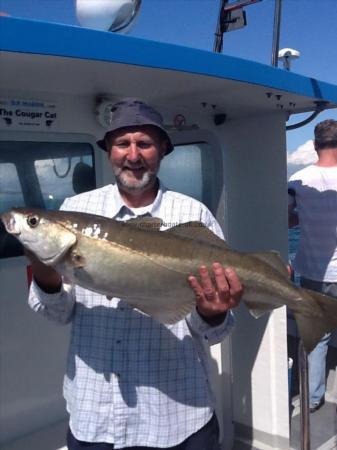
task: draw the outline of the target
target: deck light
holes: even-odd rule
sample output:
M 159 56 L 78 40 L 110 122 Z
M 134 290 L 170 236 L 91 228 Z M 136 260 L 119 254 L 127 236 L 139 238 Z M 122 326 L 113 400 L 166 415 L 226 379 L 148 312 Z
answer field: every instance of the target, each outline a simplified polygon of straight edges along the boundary
M 108 31 L 112 31 L 116 32 L 120 31 L 127 32 L 130 28 L 139 11 L 141 3 L 141 0 L 76 0 L 76 11 L 77 17 L 81 25 L 85 27 Z

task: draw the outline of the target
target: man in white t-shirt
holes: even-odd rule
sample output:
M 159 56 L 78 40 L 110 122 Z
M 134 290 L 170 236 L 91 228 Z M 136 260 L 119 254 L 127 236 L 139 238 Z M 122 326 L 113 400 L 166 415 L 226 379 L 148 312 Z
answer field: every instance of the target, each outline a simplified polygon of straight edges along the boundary
M 314 145 L 318 155 L 318 162 L 299 171 L 290 177 L 288 185 L 289 201 L 289 227 L 300 225 L 300 240 L 294 263 L 294 269 L 301 275 L 300 282 L 303 287 L 321 292 L 337 298 L 337 120 L 326 120 L 317 124 L 314 131 L 315 136 Z M 310 411 L 313 412 L 319 409 L 324 403 L 326 376 L 326 356 L 328 348 L 328 343 L 331 335 L 327 334 L 321 340 L 314 350 L 309 355 L 309 389 Z

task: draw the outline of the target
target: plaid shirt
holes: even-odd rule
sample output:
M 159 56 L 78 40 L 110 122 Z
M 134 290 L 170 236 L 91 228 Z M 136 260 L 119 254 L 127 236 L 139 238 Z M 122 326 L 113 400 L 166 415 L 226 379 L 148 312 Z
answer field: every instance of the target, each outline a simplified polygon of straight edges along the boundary
M 214 399 L 208 382 L 209 364 L 208 346 L 223 340 L 233 327 L 234 317 L 229 313 L 224 323 L 216 327 L 210 327 L 194 310 L 189 316 L 175 324 L 165 326 L 132 308 L 125 301 L 115 298 L 109 301 L 106 297 L 76 286 L 63 285 L 60 293 L 46 295 L 33 281 L 28 302 L 34 310 L 59 323 L 72 323 L 72 330 L 67 367 L 64 383 L 64 393 L 70 418 L 70 427 L 75 437 L 81 441 L 114 443 L 116 449 L 134 446 L 165 447 L 175 446 L 197 431 L 210 420 L 214 409 Z M 110 185 L 66 199 L 61 209 L 79 211 L 101 215 L 121 220 L 148 213 L 163 220 L 167 228 L 190 220 L 202 222 L 218 235 L 223 236 L 220 227 L 208 209 L 196 200 L 161 187 L 153 204 L 143 208 L 131 210 L 123 202 L 115 185 Z

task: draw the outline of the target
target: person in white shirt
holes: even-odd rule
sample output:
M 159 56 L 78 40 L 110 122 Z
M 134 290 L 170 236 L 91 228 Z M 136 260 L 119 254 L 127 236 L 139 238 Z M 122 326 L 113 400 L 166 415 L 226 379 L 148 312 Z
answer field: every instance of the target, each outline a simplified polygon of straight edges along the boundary
M 294 270 L 300 274 L 300 282 L 303 287 L 327 294 L 337 299 L 337 120 L 326 120 L 317 124 L 314 131 L 315 136 L 314 145 L 318 155 L 318 162 L 299 171 L 290 177 L 288 185 L 289 201 L 289 227 L 300 225 L 300 240 L 294 263 Z M 326 334 L 308 357 L 309 365 L 309 389 L 310 411 L 315 413 L 324 403 L 326 383 L 326 359 L 328 344 L 331 334 Z
M 232 309 L 238 305 L 243 291 L 240 281 L 232 268 L 225 268 L 215 261 L 212 268 L 200 267 L 199 277 L 191 276 L 187 280 L 196 297 L 196 308 L 184 319 L 173 325 L 165 326 L 127 305 L 122 299 L 108 300 L 105 296 L 74 286 L 69 290 L 57 272 L 39 263 L 33 255 L 29 255 L 32 261 L 34 279 L 30 291 L 29 304 L 34 310 L 59 323 L 72 323 L 72 335 L 64 384 L 64 393 L 70 418 L 67 442 L 69 450 L 88 448 L 92 450 L 169 448 L 177 450 L 218 450 L 218 427 L 214 412 L 214 399 L 208 379 L 209 365 L 207 347 L 224 339 L 233 327 Z M 174 148 L 164 128 L 160 114 L 144 102 L 133 99 L 124 99 L 113 106 L 111 128 L 98 144 L 107 153 L 117 183 L 66 199 L 62 206 L 63 210 L 74 210 L 102 215 L 119 220 L 127 220 L 136 216 L 150 215 L 161 218 L 167 224 L 176 224 L 191 221 L 200 221 L 222 238 L 221 228 L 209 210 L 197 200 L 166 189 L 158 180 L 157 175 L 162 158 Z

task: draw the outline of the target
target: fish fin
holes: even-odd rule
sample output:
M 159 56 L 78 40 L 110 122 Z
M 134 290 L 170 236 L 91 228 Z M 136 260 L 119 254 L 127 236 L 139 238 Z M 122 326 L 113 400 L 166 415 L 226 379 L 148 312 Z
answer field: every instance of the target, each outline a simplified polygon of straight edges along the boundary
M 257 303 L 256 304 L 252 302 L 246 302 L 246 304 L 250 313 L 253 317 L 257 319 L 263 315 L 271 312 L 276 308 L 270 307 L 270 305 L 265 305 Z
M 194 301 L 189 304 L 186 304 L 176 310 L 166 311 L 161 311 L 153 312 L 149 313 L 150 316 L 161 323 L 171 325 L 169 324 L 174 324 L 185 318 L 192 310 L 195 305 L 195 301 Z
M 144 298 L 128 298 L 126 302 L 134 307 L 153 318 L 159 322 L 165 324 L 172 324 L 176 323 L 181 320 L 189 314 L 195 306 L 195 299 L 192 295 L 191 297 L 182 299 L 181 298 L 171 299 L 169 308 L 167 307 L 163 308 L 160 304 L 160 302 L 144 302 Z
M 313 350 L 321 338 L 325 333 L 324 328 L 317 317 L 315 318 L 311 318 L 307 316 L 304 316 L 299 313 L 293 312 L 296 322 L 301 339 L 303 343 L 304 348 L 308 354 Z
M 320 313 L 310 316 L 293 311 L 303 345 L 307 353 L 310 353 L 315 347 L 323 336 L 337 328 L 337 300 L 329 296 L 311 290 L 300 288 L 300 291 L 304 297 L 310 296 L 313 301 L 318 305 Z
M 253 317 L 257 319 L 263 315 L 271 312 L 279 306 L 272 306 L 268 298 L 263 299 L 263 295 L 257 293 L 253 295 L 252 292 L 246 297 L 245 290 L 242 297 L 242 300 L 245 304 L 249 312 Z
M 267 264 L 271 266 L 281 274 L 288 278 L 289 278 L 289 274 L 287 268 L 282 259 L 280 256 L 279 252 L 275 251 L 270 251 L 266 252 L 260 252 L 252 253 L 251 256 L 252 256 Z
M 197 221 L 192 221 L 183 223 L 173 227 L 164 232 L 169 233 L 179 236 L 191 239 L 211 245 L 215 245 L 224 249 L 228 249 L 229 248 L 225 241 L 217 236 L 210 230 L 201 222 Z
M 136 227 L 146 231 L 159 231 L 159 230 L 163 224 L 163 220 L 159 218 L 155 217 L 147 216 L 140 216 L 138 217 L 132 218 L 126 221 L 125 223 L 129 225 L 136 226 Z

